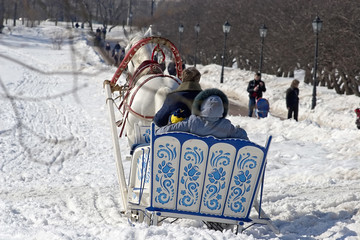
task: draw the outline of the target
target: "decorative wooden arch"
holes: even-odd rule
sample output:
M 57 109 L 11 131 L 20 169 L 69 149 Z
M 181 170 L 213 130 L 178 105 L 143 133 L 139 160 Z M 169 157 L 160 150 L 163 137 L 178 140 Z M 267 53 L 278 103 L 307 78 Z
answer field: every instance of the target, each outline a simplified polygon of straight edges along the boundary
M 162 45 L 168 47 L 171 51 L 172 52 L 175 59 L 177 75 L 180 80 L 182 80 L 182 62 L 179 51 L 171 41 L 165 38 L 161 37 L 146 37 L 137 42 L 128 52 L 121 63 L 120 64 L 111 81 L 111 84 L 115 85 L 118 79 L 123 72 L 124 71 L 134 55 L 140 48 L 149 43 L 158 44 L 156 47 L 160 45 Z

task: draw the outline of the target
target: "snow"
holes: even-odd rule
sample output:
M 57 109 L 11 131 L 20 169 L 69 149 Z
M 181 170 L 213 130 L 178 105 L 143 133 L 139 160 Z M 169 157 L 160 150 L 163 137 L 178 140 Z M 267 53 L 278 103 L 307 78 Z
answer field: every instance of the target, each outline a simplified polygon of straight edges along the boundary
M 312 87 L 303 83 L 303 71 L 296 72 L 296 77 L 301 81 L 299 121 L 286 120 L 285 92 L 293 79 L 263 75 L 267 90 L 264 96 L 271 104 L 270 117 L 263 119 L 250 118 L 246 116 L 229 116 L 230 121 L 244 128 L 252 141 L 264 145 L 268 134 L 274 137 L 269 151 L 265 182 L 263 208 L 282 233 L 276 236 L 267 226 L 254 226 L 243 233 L 236 235 L 229 231 L 221 232 L 207 229 L 204 224 L 191 220 L 182 220 L 172 224 L 166 223 L 158 227 L 135 223 L 132 227 L 121 213 L 121 200 L 114 159 L 103 84 L 104 79 L 111 79 L 117 68 L 108 66 L 87 42 L 87 30 L 52 26 L 51 21 L 34 28 L 28 28 L 21 26 L 6 28 L 0 38 L 0 239 L 66 240 L 71 239 L 346 239 L 359 239 L 360 233 L 360 131 L 356 128 L 354 108 L 359 107 L 359 97 L 339 95 L 321 86 L 317 88 L 317 107 L 311 111 Z M 254 73 L 234 68 L 225 68 L 224 83 L 219 85 L 221 67 L 217 65 L 199 66 L 203 86 L 220 88 L 232 99 L 245 106 L 248 102 L 246 88 Z M 115 28 L 107 36 L 125 39 L 121 28 Z M 120 142 L 123 157 L 128 151 L 126 139 L 122 138 Z M 63 38 L 61 49 L 56 51 L 53 40 Z M 129 162 L 125 160 L 125 171 L 129 173 Z

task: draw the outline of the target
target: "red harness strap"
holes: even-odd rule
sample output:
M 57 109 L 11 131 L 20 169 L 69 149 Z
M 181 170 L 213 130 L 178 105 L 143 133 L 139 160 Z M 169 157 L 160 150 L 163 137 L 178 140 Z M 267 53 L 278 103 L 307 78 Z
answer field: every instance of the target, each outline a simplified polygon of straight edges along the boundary
M 165 60 L 165 55 L 160 47 L 158 50 L 158 46 L 163 45 L 170 49 L 176 61 L 175 61 L 177 66 L 176 68 L 179 79 L 182 79 L 182 61 L 179 53 L 177 49 L 174 44 L 167 39 L 166 38 L 158 37 L 146 37 L 148 38 L 144 38 L 139 41 L 128 51 L 123 60 L 120 64 L 113 77 L 111 81 L 112 84 L 115 84 L 122 73 L 127 67 L 132 58 L 139 49 L 145 45 L 149 43 L 153 43 L 157 44 L 156 50 L 154 49 L 153 53 L 152 58 L 154 57 L 155 51 L 160 51 L 164 55 L 163 56 Z
M 136 78 L 145 70 L 148 68 L 150 68 L 150 72 L 147 74 L 153 74 L 157 73 L 162 72 L 162 71 L 159 64 L 156 62 L 151 60 L 147 60 L 143 62 L 142 62 L 138 68 L 136 70 L 134 74 L 131 78 L 128 85 L 129 86 L 124 96 L 123 100 L 120 104 L 118 108 L 120 111 L 120 109 L 123 105 L 125 100 L 129 95 L 131 90 L 133 89 L 136 82 Z M 123 112 L 125 112 L 125 109 L 123 109 Z
M 159 52 L 159 51 L 161 52 L 163 57 L 162 62 L 165 62 L 165 55 L 162 49 L 161 49 L 159 44 L 157 44 L 157 45 L 153 50 L 151 59 L 154 60 L 155 54 L 155 52 Z

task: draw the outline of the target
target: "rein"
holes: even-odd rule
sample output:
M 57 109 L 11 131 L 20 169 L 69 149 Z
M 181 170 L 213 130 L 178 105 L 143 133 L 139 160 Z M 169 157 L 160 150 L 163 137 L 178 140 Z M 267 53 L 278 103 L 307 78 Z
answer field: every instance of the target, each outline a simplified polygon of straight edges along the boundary
M 127 79 L 129 79 L 122 89 L 126 89 L 122 100 L 117 108 L 123 116 L 122 122 L 117 126 L 120 127 L 121 126 L 120 138 L 121 137 L 124 129 L 125 123 L 127 119 L 129 112 L 141 118 L 146 119 L 151 119 L 155 116 L 149 116 L 143 115 L 135 111 L 131 106 L 133 102 L 135 95 L 144 84 L 157 77 L 169 77 L 173 80 L 180 85 L 182 77 L 182 61 L 178 50 L 172 42 L 165 38 L 161 37 L 147 37 L 140 40 L 134 45 L 131 48 L 127 53 L 113 76 L 111 80 L 111 84 L 115 86 L 120 76 L 127 68 L 128 64 L 132 64 L 134 67 L 134 64 L 131 60 L 138 50 L 147 44 L 152 43 L 157 45 L 153 50 L 151 60 L 147 60 L 142 63 L 134 73 L 131 77 L 129 74 Z M 165 60 L 165 55 L 163 51 L 160 47 L 160 45 L 165 46 L 171 51 L 175 60 L 178 79 L 172 76 L 166 75 L 162 73 L 160 65 L 154 61 L 155 56 L 159 51 L 163 57 L 163 63 Z M 131 98 L 129 103 L 126 102 L 135 86 L 137 80 L 143 72 L 143 75 L 149 74 L 157 74 L 148 78 L 137 87 Z M 143 71 L 150 67 L 150 71 L 144 74 Z
M 146 74 L 153 74 L 162 72 L 162 71 L 158 63 L 154 61 L 150 60 L 146 60 L 137 68 L 135 72 L 131 77 L 125 94 L 118 108 L 120 111 L 120 109 L 129 95 L 131 90 L 134 88 L 136 81 L 136 80 L 141 73 L 148 68 L 150 68 L 150 71 Z M 125 109 L 123 109 L 123 112 L 125 112 Z

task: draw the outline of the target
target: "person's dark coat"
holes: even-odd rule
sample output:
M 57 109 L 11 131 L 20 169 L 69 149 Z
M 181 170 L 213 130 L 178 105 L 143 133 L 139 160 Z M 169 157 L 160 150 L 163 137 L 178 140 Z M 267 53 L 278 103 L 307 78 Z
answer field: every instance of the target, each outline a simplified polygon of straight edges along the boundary
M 176 66 L 175 62 L 171 62 L 168 64 L 168 68 L 167 69 L 169 74 L 175 76 L 176 74 Z
M 160 127 L 164 126 L 168 124 L 169 124 L 169 119 L 172 113 L 174 113 L 177 109 L 181 109 L 185 112 L 183 112 L 184 117 L 189 117 L 191 114 L 191 108 L 193 101 L 193 99 L 202 91 L 200 90 L 196 90 L 192 91 L 183 91 L 173 92 L 169 93 L 164 103 L 162 108 L 156 113 L 153 120 L 156 125 Z
M 286 94 L 286 104 L 287 108 L 289 108 L 293 109 L 298 107 L 299 103 L 299 89 L 297 88 L 293 88 L 291 87 L 287 89 Z
M 176 76 L 177 72 L 176 70 L 176 66 L 175 61 L 174 63 L 173 61 L 169 63 L 167 69 L 169 74 L 175 76 Z M 186 68 L 184 63 L 182 63 L 182 70 L 184 70 Z
M 114 47 L 115 52 L 119 53 L 119 52 L 121 48 L 120 44 L 118 42 Z
M 196 69 L 192 67 L 187 69 L 183 71 L 183 81 L 179 87 L 174 91 L 169 93 L 166 98 L 161 108 L 155 115 L 153 120 L 155 124 L 159 127 L 165 126 L 165 125 L 169 124 L 169 120 L 172 114 L 179 109 L 184 110 L 183 114 L 185 118 L 189 117 L 191 114 L 191 110 L 194 99 L 202 90 L 199 83 L 201 75 Z
M 225 94 L 218 89 L 207 89 L 198 94 L 195 99 L 192 108 L 192 115 L 186 120 L 173 124 L 162 127 L 157 130 L 156 134 L 160 134 L 173 131 L 188 132 L 201 136 L 206 136 L 210 135 L 219 138 L 238 138 L 248 140 L 247 134 L 245 130 L 239 127 L 235 127 L 226 117 L 228 112 L 228 100 Z
M 110 44 L 108 42 L 105 47 L 105 50 L 109 52 L 111 49 Z
M 123 47 L 120 54 L 120 61 L 122 61 L 124 59 L 125 55 L 125 50 Z
M 262 98 L 262 93 L 267 91 L 266 90 L 265 83 L 261 80 L 256 80 L 254 79 L 249 82 L 247 89 L 250 98 L 256 98 L 254 99 Z M 259 84 L 259 89 L 258 87 L 257 91 L 254 90 L 256 86 L 258 86 Z M 262 84 L 264 85 L 260 86 L 260 82 L 264 83 Z

